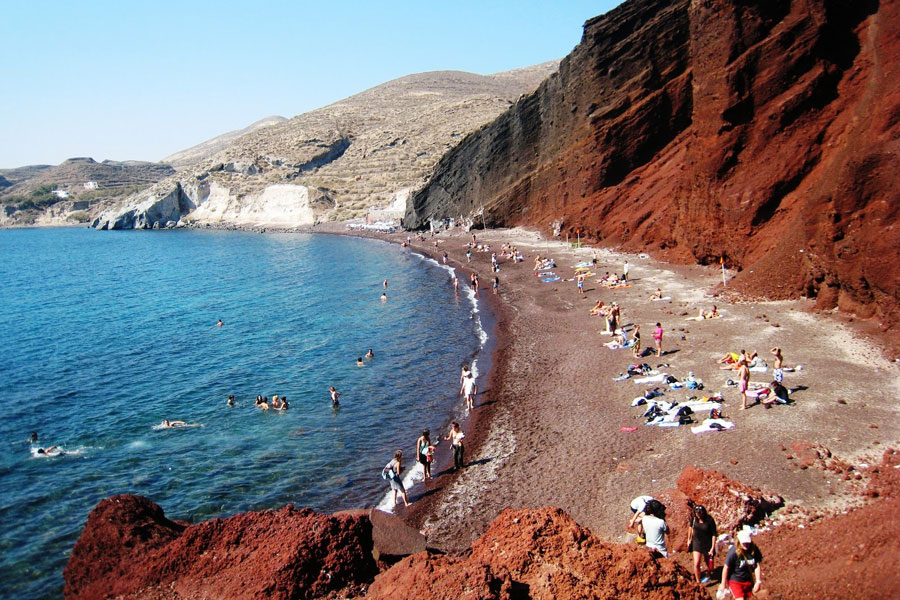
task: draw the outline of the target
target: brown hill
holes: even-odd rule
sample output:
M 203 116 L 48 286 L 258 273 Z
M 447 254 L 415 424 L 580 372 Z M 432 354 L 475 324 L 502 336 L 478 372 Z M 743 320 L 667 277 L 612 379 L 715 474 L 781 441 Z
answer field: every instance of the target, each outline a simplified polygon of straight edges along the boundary
M 468 134 L 497 117 L 521 95 L 532 91 L 558 66 L 556 60 L 527 68 L 488 76 L 452 71 L 423 73 L 399 78 L 325 107 L 250 131 L 223 145 L 211 142 L 174 156 L 180 161 L 187 152 L 191 166 L 117 206 L 94 224 L 100 228 L 147 228 L 181 220 L 210 225 L 267 225 L 298 226 L 362 216 L 377 210 L 393 210 L 402 215 L 409 189 L 423 184 L 442 155 Z
M 138 161 L 114 161 L 106 160 L 99 162 L 87 157 L 70 158 L 57 166 L 38 165 L 0 171 L 0 225 L 16 225 L 64 223 L 80 216 L 87 221 L 90 213 L 106 202 L 118 199 L 146 188 L 176 172 L 170 165 Z M 62 198 L 53 191 L 64 193 Z M 10 185 L 3 185 L 2 181 L 7 181 Z
M 236 139 L 261 128 L 284 122 L 286 118 L 279 116 L 270 116 L 259 120 L 242 129 L 225 133 L 164 158 L 161 162 L 172 166 L 178 170 L 188 168 L 226 148 L 229 143 Z
M 777 298 L 803 294 L 817 297 L 820 309 L 836 307 L 878 320 L 884 328 L 900 324 L 898 270 L 891 264 L 900 251 L 897 227 L 900 185 L 888 166 L 897 160 L 900 131 L 900 1 L 809 0 L 780 3 L 668 0 L 633 0 L 585 24 L 583 40 L 540 88 L 446 154 L 431 180 L 410 199 L 404 225 L 424 228 L 429 219 L 473 215 L 483 206 L 487 225 L 531 225 L 547 228 L 561 221 L 563 234 L 579 232 L 589 239 L 626 250 L 647 250 L 676 261 L 711 263 L 723 256 L 727 267 L 739 270 L 734 286 L 756 295 Z

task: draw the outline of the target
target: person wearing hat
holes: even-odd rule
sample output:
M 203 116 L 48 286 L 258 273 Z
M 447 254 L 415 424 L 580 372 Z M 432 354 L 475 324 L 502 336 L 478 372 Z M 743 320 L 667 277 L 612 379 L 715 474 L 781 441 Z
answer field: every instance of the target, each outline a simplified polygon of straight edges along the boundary
M 749 599 L 759 590 L 761 583 L 761 570 L 762 554 L 751 538 L 751 530 L 746 527 L 737 533 L 737 543 L 730 548 L 726 557 L 721 580 L 717 596 L 723 598 L 726 584 L 736 600 L 744 600 Z
M 715 550 L 715 541 L 718 536 L 716 522 L 703 506 L 695 505 L 689 521 L 688 546 L 693 556 L 693 568 L 696 582 L 700 584 L 706 583 L 710 580 L 708 574 L 701 579 L 700 570 L 701 564 L 706 565 L 711 573 L 714 562 Z

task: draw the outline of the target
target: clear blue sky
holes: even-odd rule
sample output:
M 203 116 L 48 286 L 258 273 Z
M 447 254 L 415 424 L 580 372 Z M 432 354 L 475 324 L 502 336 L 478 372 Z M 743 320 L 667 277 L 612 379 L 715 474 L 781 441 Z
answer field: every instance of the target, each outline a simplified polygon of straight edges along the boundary
M 35 0 L 5 3 L 0 49 L 3 92 L 0 96 L 0 168 L 37 164 L 56 164 L 72 156 L 91 156 L 98 160 L 156 160 L 230 130 L 239 129 L 263 117 L 276 114 L 289 117 L 317 108 L 398 77 L 433 70 L 458 70 L 489 74 L 565 57 L 580 40 L 584 21 L 612 9 L 618 0 L 517 1 L 459 0 L 452 2 L 307 2 L 302 0 L 258 2 L 167 0 L 63 1 Z

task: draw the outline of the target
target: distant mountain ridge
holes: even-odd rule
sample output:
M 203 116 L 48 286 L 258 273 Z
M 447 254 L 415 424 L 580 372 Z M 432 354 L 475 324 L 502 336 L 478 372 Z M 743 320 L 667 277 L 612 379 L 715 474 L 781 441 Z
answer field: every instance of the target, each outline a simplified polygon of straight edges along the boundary
M 311 225 L 319 221 L 361 217 L 368 214 L 402 215 L 410 189 L 423 184 L 442 155 L 466 136 L 494 119 L 524 94 L 530 93 L 557 68 L 558 61 L 491 75 L 449 71 L 414 74 L 388 82 L 322 108 L 282 121 L 259 121 L 235 137 L 228 133 L 171 156 L 182 170 L 117 204 L 99 216 L 92 224 L 99 229 L 151 228 L 187 224 L 293 227 Z

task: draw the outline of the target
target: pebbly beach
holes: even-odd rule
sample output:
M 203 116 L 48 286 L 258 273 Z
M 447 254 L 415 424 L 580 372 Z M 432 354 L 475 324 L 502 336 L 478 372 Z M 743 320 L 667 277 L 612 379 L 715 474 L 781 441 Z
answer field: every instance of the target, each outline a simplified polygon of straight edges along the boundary
M 672 487 L 686 465 L 717 470 L 746 484 L 775 491 L 784 497 L 790 515 L 834 515 L 862 502 L 856 489 L 825 472 L 804 468 L 784 454 L 797 441 L 820 444 L 850 463 L 876 462 L 886 446 L 900 439 L 895 398 L 900 391 L 897 369 L 877 342 L 834 316 L 814 313 L 810 300 L 768 301 L 743 298 L 722 286 L 722 272 L 718 268 L 665 264 L 646 255 L 626 254 L 546 239 L 534 232 L 520 229 L 452 231 L 413 237 L 409 248 L 440 261 L 445 251 L 462 284 L 476 271 L 484 283 L 499 277 L 498 294 L 484 284 L 478 296 L 496 314 L 495 343 L 491 370 L 462 429 L 466 432 L 466 467 L 456 474 L 439 467 L 433 479 L 409 488 L 410 508 L 398 509 L 398 515 L 425 533 L 430 547 L 452 552 L 467 548 L 505 508 L 560 507 L 602 539 L 629 543 L 635 538 L 626 528 L 629 501 L 637 496 Z M 767 365 L 751 374 L 752 387 L 772 382 L 775 346 L 784 352 L 784 385 L 792 391 L 790 405 L 774 405 L 771 410 L 753 401 L 743 412 L 734 370 L 722 369 L 717 360 L 726 352 L 757 352 Z M 692 432 L 707 416 L 698 410 L 691 424 L 671 427 L 647 426 L 644 405 L 634 406 L 635 399 L 655 390 L 665 400 L 679 401 L 722 394 L 722 416 L 733 424 L 732 430 Z M 597 301 L 618 304 L 625 333 L 641 324 L 644 348 L 653 348 L 653 326 L 659 321 L 664 332 L 662 357 L 648 351 L 638 360 L 628 348 L 611 349 L 602 318 L 589 313 Z M 634 362 L 683 381 L 689 377 L 702 381 L 702 390 L 673 388 L 660 382 L 635 383 L 640 377 L 621 379 Z M 505 245 L 518 249 L 526 260 L 499 259 L 499 272 L 493 273 L 491 255 Z M 537 276 L 532 265 L 536 256 L 552 258 L 558 279 Z M 621 274 L 628 261 L 628 284 L 611 288 L 598 282 L 606 272 Z M 575 266 L 593 261 L 581 294 L 576 285 Z M 473 235 L 491 250 L 473 249 L 470 262 L 466 256 Z M 698 314 L 715 306 L 719 318 L 697 320 Z M 438 448 L 440 466 L 448 465 L 448 445 Z M 408 238 L 405 233 L 387 236 L 399 244 Z M 658 288 L 668 300 L 649 300 Z

